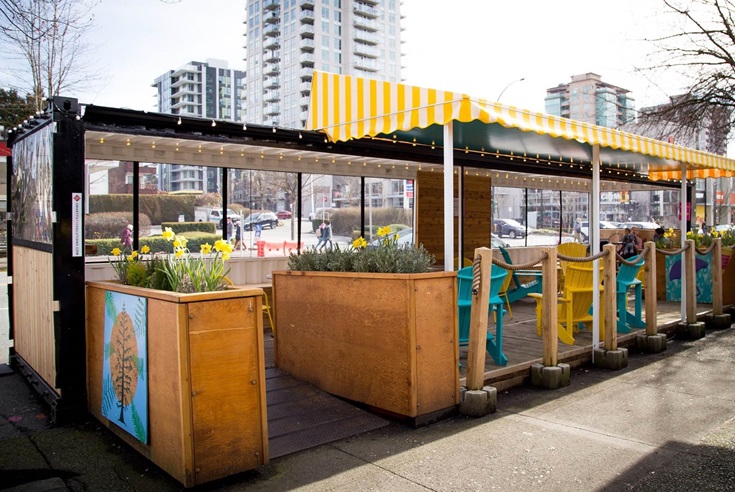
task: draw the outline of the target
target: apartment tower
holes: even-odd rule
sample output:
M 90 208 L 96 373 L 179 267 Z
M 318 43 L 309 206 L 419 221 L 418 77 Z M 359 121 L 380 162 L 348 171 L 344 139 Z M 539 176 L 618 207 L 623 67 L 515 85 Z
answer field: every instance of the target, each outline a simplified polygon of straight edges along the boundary
M 401 27 L 400 0 L 247 0 L 246 5 L 247 12 L 246 29 L 246 69 L 247 75 L 246 118 L 248 122 L 291 128 L 304 128 L 307 118 L 313 70 L 361 76 L 396 82 L 401 82 Z
M 545 110 L 549 114 L 601 126 L 616 128 L 635 119 L 635 102 L 629 90 L 602 82 L 601 76 L 593 73 L 586 73 L 572 76 L 570 83 L 547 89 L 547 95 L 545 99 Z

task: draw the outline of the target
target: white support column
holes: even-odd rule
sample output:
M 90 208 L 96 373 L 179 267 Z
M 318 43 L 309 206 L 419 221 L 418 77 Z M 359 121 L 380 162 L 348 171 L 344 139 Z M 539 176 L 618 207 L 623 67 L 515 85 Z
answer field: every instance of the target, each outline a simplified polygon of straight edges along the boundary
M 454 240 L 453 205 L 454 207 L 453 190 L 453 122 L 451 121 L 444 125 L 443 129 L 444 153 L 444 254 L 445 257 L 444 264 L 445 271 L 453 271 L 454 257 L 454 252 L 453 248 Z
M 681 214 L 680 225 L 681 234 L 680 241 L 680 247 L 684 247 L 686 243 L 686 234 L 688 230 L 687 209 L 688 202 L 687 199 L 687 172 L 686 165 L 683 161 L 681 164 L 681 177 L 680 216 Z M 686 277 L 684 268 L 685 264 L 684 259 L 684 254 L 682 254 L 680 258 L 681 264 L 681 292 L 680 297 L 681 301 L 680 309 L 682 321 L 686 320 L 686 300 L 687 296 L 686 285 Z
M 599 228 L 599 211 L 600 189 L 600 151 L 599 144 L 594 144 L 592 150 L 592 175 L 591 212 L 588 218 L 588 235 L 591 254 L 594 255 L 600 253 Z M 593 318 L 593 350 L 592 355 L 594 363 L 594 350 L 599 349 L 600 343 L 600 295 L 599 260 L 593 261 L 593 283 L 594 287 L 593 302 L 592 306 L 594 315 Z M 605 286 L 608 288 L 615 288 L 615 286 Z M 613 329 L 616 327 L 608 327 L 608 329 Z

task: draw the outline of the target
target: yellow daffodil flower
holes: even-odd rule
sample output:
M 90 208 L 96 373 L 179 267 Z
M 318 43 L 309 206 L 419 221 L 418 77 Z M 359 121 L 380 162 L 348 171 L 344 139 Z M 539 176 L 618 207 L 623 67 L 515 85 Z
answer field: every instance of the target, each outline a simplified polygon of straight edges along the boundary
M 166 227 L 163 233 L 162 234 L 164 239 L 168 240 L 166 241 L 171 241 L 175 236 L 175 234 L 170 227 Z
M 150 252 L 150 249 L 148 245 L 145 245 L 141 247 L 141 253 L 146 254 Z
M 360 238 L 355 239 L 352 244 L 352 247 L 356 249 L 361 249 L 367 247 L 367 241 L 362 237 L 358 237 Z
M 179 238 L 177 237 L 173 242 L 173 246 L 175 249 L 179 249 L 183 247 L 183 245 Z
M 384 227 L 379 227 L 377 232 L 377 236 L 380 237 L 384 237 L 388 235 L 391 231 L 390 226 L 386 226 Z
M 126 257 L 128 262 L 133 262 L 135 257 L 131 254 Z
M 222 255 L 223 260 L 226 261 L 230 259 L 230 254 L 226 252 Z
M 212 250 L 212 246 L 208 243 L 206 243 L 202 245 L 201 244 L 200 253 L 205 255 L 207 254 L 210 254 Z
M 185 254 L 185 250 L 182 248 L 177 248 L 175 251 L 175 256 L 178 260 L 179 259 Z
M 113 256 L 120 256 L 122 253 L 121 249 L 116 247 L 117 248 L 113 248 L 111 252 Z
M 131 252 L 131 255 L 133 258 L 137 258 L 138 256 L 138 252 L 139 251 L 135 250 Z

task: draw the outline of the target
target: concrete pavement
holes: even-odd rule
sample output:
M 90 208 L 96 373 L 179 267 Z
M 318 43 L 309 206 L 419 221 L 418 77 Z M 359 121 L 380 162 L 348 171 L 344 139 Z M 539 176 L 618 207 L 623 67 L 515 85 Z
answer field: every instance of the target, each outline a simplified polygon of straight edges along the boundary
M 569 491 L 714 491 L 735 490 L 735 329 L 730 328 L 696 341 L 670 340 L 667 352 L 652 356 L 631 351 L 629 367 L 617 373 L 591 367 L 574 370 L 570 387 L 552 391 L 526 387 L 509 390 L 498 395 L 498 413 L 479 419 L 456 416 L 428 427 L 412 429 L 396 423 L 382 429 L 277 459 L 260 469 L 204 486 L 201 490 L 306 491 L 454 491 L 458 490 Z M 0 488 L 15 487 L 19 490 L 180 490 L 177 483 L 94 421 L 59 427 L 49 424 L 44 406 L 18 374 L 0 377 Z M 44 488 L 29 489 L 31 483 Z

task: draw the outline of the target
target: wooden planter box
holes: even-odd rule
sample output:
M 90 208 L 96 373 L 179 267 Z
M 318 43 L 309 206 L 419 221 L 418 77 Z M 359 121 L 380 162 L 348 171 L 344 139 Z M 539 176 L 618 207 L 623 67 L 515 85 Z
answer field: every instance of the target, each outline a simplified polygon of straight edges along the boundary
M 126 286 L 108 282 L 87 282 L 87 383 L 89 411 L 124 440 L 184 485 L 189 487 L 254 468 L 268 462 L 268 447 L 263 338 L 260 289 L 239 289 L 198 294 L 184 294 Z M 144 444 L 102 415 L 105 306 L 106 291 L 133 295 L 147 298 L 148 444 Z
M 276 363 L 278 367 L 330 393 L 393 413 L 426 422 L 459 404 L 459 367 L 457 333 L 456 272 L 436 272 L 421 274 L 379 274 L 281 271 L 272 273 L 276 312 Z

